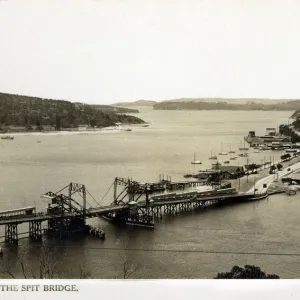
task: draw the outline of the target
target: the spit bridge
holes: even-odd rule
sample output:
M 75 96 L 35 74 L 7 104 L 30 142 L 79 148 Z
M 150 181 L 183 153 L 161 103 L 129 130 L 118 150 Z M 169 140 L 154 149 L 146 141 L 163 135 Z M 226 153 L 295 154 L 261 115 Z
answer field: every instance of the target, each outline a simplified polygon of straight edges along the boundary
M 89 192 L 83 184 L 71 183 L 62 189 L 55 193 L 50 191 L 40 197 L 47 200 L 48 204 L 46 211 L 36 211 L 36 207 L 30 207 L 11 210 L 0 212 L 0 225 L 5 226 L 5 242 L 9 244 L 18 244 L 19 237 L 18 230 L 18 225 L 22 223 L 29 223 L 29 239 L 41 241 L 43 234 L 54 237 L 65 238 L 76 233 L 82 232 L 86 232 L 87 228 L 86 221 L 88 218 L 103 217 L 112 221 L 120 225 L 132 225 L 143 226 L 153 228 L 155 219 L 162 218 L 164 214 L 177 214 L 181 212 L 196 210 L 201 210 L 211 206 L 220 205 L 236 202 L 240 202 L 254 199 L 256 195 L 240 194 L 233 189 L 220 189 L 215 192 L 210 191 L 206 192 L 174 193 L 156 195 L 152 194 L 156 187 L 151 184 L 142 184 L 130 179 L 116 178 L 115 179 L 109 190 L 106 194 L 113 188 L 113 201 L 111 205 L 101 206 Z M 89 203 L 91 198 L 96 203 L 94 207 Z

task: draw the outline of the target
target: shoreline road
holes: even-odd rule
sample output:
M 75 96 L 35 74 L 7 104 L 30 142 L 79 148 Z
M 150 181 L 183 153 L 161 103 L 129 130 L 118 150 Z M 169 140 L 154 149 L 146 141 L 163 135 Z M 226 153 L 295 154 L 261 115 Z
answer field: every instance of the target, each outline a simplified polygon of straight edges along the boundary
M 266 193 L 271 184 L 278 178 L 279 179 L 285 176 L 290 175 L 299 171 L 300 169 L 300 162 L 296 163 L 296 164 L 289 166 L 274 174 L 269 175 L 257 181 L 253 187 L 246 192 L 245 194 L 254 194 L 254 187 L 256 189 L 255 193 L 259 194 L 263 194 Z

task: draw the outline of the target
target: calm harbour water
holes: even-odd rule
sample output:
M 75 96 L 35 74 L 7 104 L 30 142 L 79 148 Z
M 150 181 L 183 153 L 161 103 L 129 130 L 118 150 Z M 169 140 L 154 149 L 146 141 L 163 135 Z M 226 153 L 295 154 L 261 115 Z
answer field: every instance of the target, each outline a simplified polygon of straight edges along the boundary
M 172 176 L 172 180 L 183 180 L 183 174 L 211 167 L 208 158 L 211 153 L 218 154 L 223 143 L 223 151 L 228 151 L 230 146 L 234 150 L 241 146 L 244 136 L 251 130 L 255 130 L 257 134 L 264 134 L 267 127 L 275 127 L 286 122 L 292 112 L 263 112 L 193 111 L 153 111 L 142 107 L 139 117 L 151 123 L 150 127 L 135 127 L 132 132 L 118 131 L 86 134 L 58 135 L 18 135 L 14 141 L 0 140 L 0 210 L 12 209 L 36 204 L 38 209 L 44 209 L 46 205 L 39 196 L 50 190 L 56 192 L 71 182 L 77 182 L 85 184 L 90 193 L 99 201 L 107 191 L 116 176 L 129 177 L 142 182 L 157 181 L 160 174 Z M 62 263 L 59 271 L 61 276 L 67 278 L 77 278 L 79 273 L 79 265 L 82 261 L 93 278 L 122 278 L 124 259 L 138 266 L 131 278 L 213 278 L 218 272 L 229 271 L 233 265 L 255 264 L 261 267 L 265 272 L 278 274 L 281 278 L 300 278 L 300 256 L 281 256 L 263 255 L 258 253 L 299 253 L 300 244 L 299 221 L 300 200 L 298 196 L 290 197 L 278 195 L 262 201 L 210 210 L 200 213 L 190 213 L 174 217 L 168 217 L 157 223 L 155 230 L 135 228 L 119 229 L 105 220 L 96 218 L 89 221 L 93 225 L 101 225 L 106 233 L 106 240 L 102 241 L 92 237 L 81 238 L 76 241 L 60 242 L 45 240 L 44 244 L 60 246 L 54 248 L 55 259 Z M 26 239 L 20 240 L 19 249 L 5 249 L 8 259 L 12 259 L 23 249 L 27 249 L 26 259 L 29 266 L 35 270 L 38 264 L 39 245 Z M 261 162 L 264 158 L 272 156 L 278 157 L 281 153 L 263 152 L 250 155 L 249 161 Z M 203 166 L 191 165 L 194 151 Z M 110 204 L 112 200 L 112 191 L 102 200 L 101 204 Z M 130 251 L 125 248 L 141 248 L 149 251 Z M 21 225 L 19 231 L 27 231 L 27 225 Z M 18 273 L 15 260 L 11 267 Z M 4 228 L 0 228 L 0 237 L 4 234 Z M 165 250 L 165 252 L 155 252 L 150 249 Z M 240 159 L 240 165 L 244 164 L 245 160 Z M 102 248 L 114 248 L 109 251 Z M 184 250 L 197 252 L 179 252 Z M 258 254 L 240 254 L 247 252 Z

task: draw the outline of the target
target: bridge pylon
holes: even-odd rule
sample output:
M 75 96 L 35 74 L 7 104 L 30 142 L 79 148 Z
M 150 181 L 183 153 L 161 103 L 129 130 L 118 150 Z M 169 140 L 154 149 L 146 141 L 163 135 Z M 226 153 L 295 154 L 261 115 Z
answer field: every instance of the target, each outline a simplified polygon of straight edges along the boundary
M 145 184 L 140 184 L 137 182 L 130 179 L 119 178 L 115 178 L 114 185 L 114 198 L 113 205 L 123 206 L 123 210 L 118 212 L 114 214 L 109 213 L 108 217 L 120 225 L 124 225 L 128 224 L 132 225 L 150 227 L 154 227 L 154 216 L 153 212 L 151 208 L 149 193 L 150 189 L 150 184 L 144 183 Z M 122 191 L 118 194 L 117 188 L 119 185 L 123 187 Z M 142 201 L 145 201 L 146 205 L 140 206 L 138 201 Z
M 18 224 L 16 223 L 12 223 L 10 224 L 6 224 L 5 227 L 5 242 L 9 244 L 13 244 L 17 245 L 18 243 Z
M 42 239 L 42 222 L 40 221 L 31 221 L 33 222 L 29 222 L 29 236 L 32 240 L 37 241 L 41 241 Z

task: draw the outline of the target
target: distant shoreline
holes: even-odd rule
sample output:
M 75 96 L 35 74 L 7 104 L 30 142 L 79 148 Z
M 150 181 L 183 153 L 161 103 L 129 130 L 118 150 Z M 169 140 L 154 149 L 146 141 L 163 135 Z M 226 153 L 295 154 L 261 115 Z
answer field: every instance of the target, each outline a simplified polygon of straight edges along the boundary
M 22 136 L 29 135 L 33 136 L 54 135 L 65 135 L 92 134 L 110 132 L 128 131 L 128 129 L 132 129 L 132 127 L 134 127 L 139 128 L 144 126 L 136 126 L 128 125 L 125 127 L 107 127 L 99 129 L 91 130 L 81 130 L 83 131 L 75 130 L 70 130 L 50 131 L 22 131 L 16 132 L 18 131 L 12 132 L 5 132 L 7 133 L 0 132 L 0 137 L 5 136 Z

